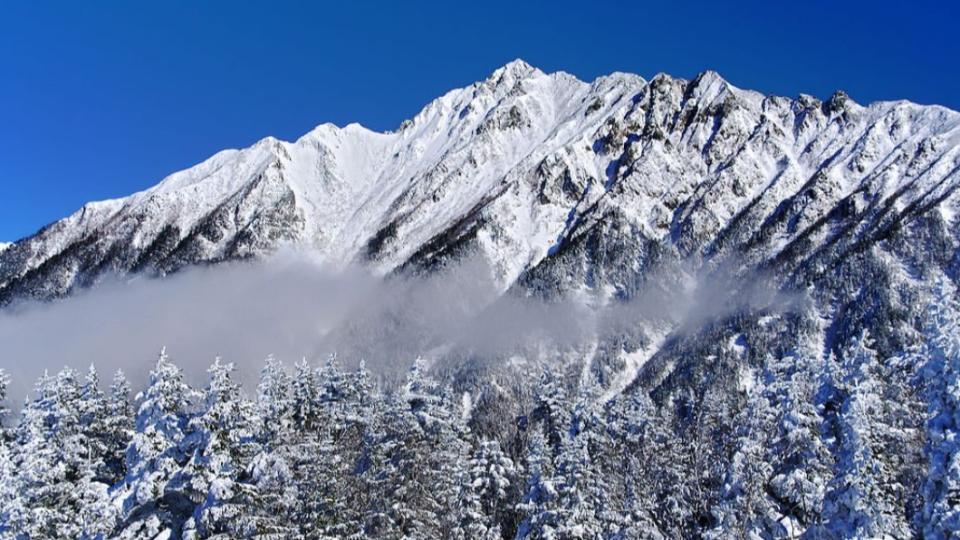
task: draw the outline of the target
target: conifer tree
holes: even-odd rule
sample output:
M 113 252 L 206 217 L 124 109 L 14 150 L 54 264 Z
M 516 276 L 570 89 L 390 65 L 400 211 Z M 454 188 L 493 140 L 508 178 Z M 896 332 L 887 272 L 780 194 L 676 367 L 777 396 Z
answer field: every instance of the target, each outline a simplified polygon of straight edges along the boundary
M 106 435 L 107 406 L 105 396 L 100 387 L 99 375 L 94 365 L 90 365 L 83 384 L 80 390 L 79 403 L 79 419 L 85 454 L 94 470 L 95 477 L 108 485 L 114 483 L 115 479 L 108 477 L 105 462 L 107 452 Z
M 496 440 L 479 441 L 469 461 L 469 476 L 472 489 L 479 503 L 480 511 L 490 518 L 492 524 L 499 525 L 509 535 L 515 527 L 516 515 L 509 503 L 518 499 L 520 494 L 519 471 L 511 458 L 504 453 Z
M 134 424 L 135 432 L 125 454 L 127 477 L 122 488 L 115 492 L 124 513 L 119 536 L 123 538 L 154 537 L 161 534 L 179 534 L 184 523 L 192 514 L 194 505 L 183 491 L 168 485 L 181 470 L 188 457 L 183 446 L 188 422 L 193 392 L 185 382 L 181 370 L 171 362 L 163 348 L 149 377 L 148 387 L 136 397 L 139 404 Z
M 768 498 L 766 490 L 767 483 L 773 472 L 769 441 L 775 421 L 775 413 L 763 389 L 762 381 L 754 381 L 748 388 L 746 405 L 737 418 L 736 450 L 731 461 L 721 491 L 720 500 L 712 511 L 716 526 L 708 534 L 708 538 L 723 538 L 729 535 L 745 538 L 781 537 L 784 533 L 777 520 L 779 516 L 772 501 Z
M 531 421 L 542 424 L 549 448 L 551 458 L 558 455 L 563 444 L 566 432 L 570 425 L 570 411 L 568 395 L 562 381 L 552 373 L 546 372 L 542 375 L 538 384 L 535 396 L 535 405 L 531 415 Z
M 17 454 L 14 461 L 17 472 L 17 491 L 22 502 L 21 511 L 17 511 L 12 527 L 21 533 L 33 537 L 49 537 L 60 536 L 79 537 L 83 534 L 87 507 L 100 504 L 98 498 L 106 494 L 93 483 L 92 469 L 81 426 L 81 391 L 75 372 L 66 367 L 55 378 L 45 374 L 36 387 L 36 398 L 25 406 L 18 432 Z
M 910 528 L 890 486 L 895 486 L 895 473 L 881 457 L 884 446 L 884 430 L 891 428 L 883 422 L 885 414 L 881 385 L 878 378 L 880 367 L 876 354 L 870 347 L 869 337 L 865 335 L 854 339 L 844 352 L 842 368 L 845 378 L 837 385 L 844 396 L 836 424 L 837 452 L 835 473 L 827 492 L 824 511 L 824 527 L 833 534 L 848 538 L 875 538 L 887 535 L 898 537 L 910 537 Z
M 260 381 L 257 388 L 256 417 L 258 423 L 255 438 L 259 449 L 248 466 L 247 475 L 253 488 L 249 493 L 250 501 L 248 505 L 245 526 L 251 537 L 266 539 L 296 539 L 301 537 L 295 514 L 300 498 L 292 471 L 288 463 L 289 445 L 293 443 L 294 429 L 292 417 L 291 380 L 282 363 L 268 355 L 260 374 Z
M 256 404 L 257 416 L 260 423 L 258 437 L 260 444 L 268 449 L 275 449 L 278 444 L 288 440 L 292 426 L 292 401 L 290 396 L 291 380 L 282 363 L 269 355 L 261 371 L 260 381 L 257 388 L 257 400 Z
M 529 439 L 526 457 L 526 485 L 524 495 L 518 507 L 524 518 L 518 528 L 517 539 L 537 539 L 547 537 L 555 530 L 557 518 L 555 506 L 558 495 L 553 478 L 554 471 L 550 448 L 545 434 L 539 430 L 535 430 Z
M 457 540 L 475 539 L 484 540 L 493 540 L 501 538 L 500 528 L 490 520 L 490 515 L 484 512 L 482 501 L 478 492 L 479 486 L 472 481 L 471 472 L 466 463 L 461 462 L 457 464 L 457 475 L 458 491 L 454 510 L 455 516 L 452 528 L 448 537 Z
M 555 460 L 558 496 L 557 507 L 558 515 L 556 533 L 559 537 L 582 538 L 597 538 L 610 534 L 619 528 L 617 513 L 612 507 L 608 508 L 599 462 L 593 458 L 599 454 L 603 442 L 602 437 L 607 429 L 596 403 L 599 393 L 593 385 L 583 383 L 570 415 L 570 426 L 563 441 L 560 453 Z
M 318 402 L 319 390 L 315 375 L 305 358 L 296 364 L 292 385 L 292 418 L 299 431 L 305 432 L 315 430 L 319 421 L 319 407 Z
M 246 469 L 256 453 L 254 408 L 242 395 L 239 384 L 233 380 L 234 365 L 217 358 L 209 369 L 210 381 L 205 393 L 203 410 L 190 421 L 192 454 L 181 473 L 191 500 L 197 505 L 190 528 L 184 533 L 185 537 L 208 537 L 220 534 L 239 536 L 247 529 L 249 513 L 246 504 L 250 499 L 252 486 L 243 482 Z
M 5 370 L 0 369 L 0 441 L 5 442 L 9 439 L 7 424 L 10 413 L 9 407 L 7 406 L 8 392 L 10 381 L 10 377 Z
M 610 499 L 620 499 L 622 506 L 618 533 L 613 533 L 612 538 L 661 538 L 655 518 L 657 501 L 660 497 L 656 488 L 663 469 L 655 458 L 660 441 L 667 439 L 662 420 L 658 418 L 656 406 L 645 391 L 639 389 L 617 397 L 606 405 L 605 436 L 601 444 L 599 460 Z
M 943 282 L 936 293 L 936 301 L 927 310 L 925 335 L 924 362 L 922 373 L 927 404 L 926 440 L 925 451 L 928 467 L 921 491 L 923 506 L 919 519 L 924 537 L 934 539 L 952 538 L 960 535 L 960 315 L 960 308 L 955 300 L 953 287 Z
M 6 424 L 9 413 L 7 405 L 7 390 L 9 386 L 10 378 L 4 370 L 0 369 L 0 538 L 12 536 L 11 524 L 17 511 L 16 507 L 20 504 L 16 481 L 16 471 L 11 450 L 13 440 L 8 434 Z
M 116 484 L 124 479 L 126 472 L 124 457 L 133 435 L 134 427 L 134 414 L 130 399 L 130 385 L 121 369 L 114 375 L 106 401 L 106 409 L 101 442 L 103 446 L 103 477 L 108 485 Z
M 823 420 L 815 405 L 815 384 L 818 368 L 810 359 L 803 356 L 787 356 L 777 359 L 768 359 L 768 393 L 776 406 L 771 445 L 772 473 L 769 483 L 769 493 L 777 504 L 782 517 L 778 521 L 786 530 L 787 535 L 799 536 L 802 532 L 815 525 L 822 512 L 823 500 L 832 465 L 832 458 L 820 435 L 820 430 Z

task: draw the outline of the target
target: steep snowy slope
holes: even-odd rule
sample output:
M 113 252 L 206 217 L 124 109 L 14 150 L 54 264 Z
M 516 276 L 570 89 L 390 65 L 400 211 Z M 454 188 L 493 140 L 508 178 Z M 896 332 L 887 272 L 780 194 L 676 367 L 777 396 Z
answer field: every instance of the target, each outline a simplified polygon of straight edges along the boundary
M 18 243 L 4 258 L 2 284 L 5 300 L 24 293 L 39 297 L 61 296 L 76 285 L 89 283 L 104 272 L 173 271 L 185 265 L 258 255 L 290 243 L 314 250 L 332 263 L 368 262 L 385 272 L 400 265 L 430 240 L 502 192 L 512 170 L 533 167 L 542 156 L 591 130 L 614 111 L 609 106 L 590 119 L 581 114 L 587 100 L 620 99 L 637 91 L 643 82 L 637 77 L 616 76 L 589 86 L 565 74 L 546 75 L 519 61 L 498 70 L 487 80 L 440 97 L 394 133 L 375 133 L 355 124 L 340 128 L 325 123 L 291 144 L 268 137 L 246 150 L 221 152 L 196 167 L 171 175 L 155 187 L 124 199 L 89 204 L 73 215 Z M 553 241 L 559 231 L 556 226 L 540 235 Z M 502 278 L 508 284 L 519 268 Z
M 195 167 L 173 174 L 154 187 L 122 199 L 93 203 L 0 252 L 0 305 L 27 298 L 49 299 L 66 295 L 109 274 L 165 274 L 190 265 L 265 256 L 281 248 L 305 249 L 334 267 L 359 263 L 381 274 L 433 272 L 469 255 L 485 258 L 501 291 L 552 299 L 574 294 L 600 304 L 636 298 L 657 277 L 685 286 L 721 273 L 733 292 L 758 272 L 771 276 L 777 289 L 810 295 L 817 311 L 829 320 L 823 331 L 837 339 L 894 320 L 879 346 L 895 349 L 913 324 L 909 310 L 911 283 L 957 274 L 960 237 L 956 221 L 960 180 L 960 114 L 941 107 L 891 101 L 861 106 L 839 91 L 824 102 L 805 94 L 792 99 L 737 89 L 711 71 L 688 81 L 661 74 L 649 81 L 620 72 L 586 83 L 564 73 L 545 74 L 518 59 L 494 72 L 489 78 L 438 98 L 393 132 L 376 133 L 354 123 L 342 128 L 325 123 L 292 143 L 267 137 L 249 148 L 221 152 Z M 615 346 L 598 348 L 603 363 L 646 369 L 657 382 L 678 367 L 668 353 L 680 346 L 661 325 L 639 330 Z M 859 271 L 870 275 L 878 289 L 870 293 L 857 289 Z M 848 306 L 864 294 L 875 302 L 863 313 Z

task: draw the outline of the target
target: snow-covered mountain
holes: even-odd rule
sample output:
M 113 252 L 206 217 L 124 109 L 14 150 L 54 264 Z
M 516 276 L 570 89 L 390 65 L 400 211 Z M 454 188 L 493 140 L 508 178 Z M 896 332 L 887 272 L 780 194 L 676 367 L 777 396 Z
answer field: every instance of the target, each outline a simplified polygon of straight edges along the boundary
M 655 245 L 683 258 L 709 260 L 737 250 L 751 264 L 775 260 L 782 271 L 794 270 L 810 254 L 808 246 L 826 246 L 843 237 L 870 242 L 894 228 L 915 219 L 937 220 L 944 232 L 954 231 L 960 115 L 945 108 L 890 101 L 862 107 L 840 92 L 823 102 L 805 94 L 793 100 L 734 88 L 713 71 L 689 81 L 660 74 L 649 81 L 620 72 L 585 83 L 566 73 L 546 74 L 518 59 L 495 71 L 488 79 L 437 98 L 395 131 L 379 134 L 354 123 L 342 128 L 325 123 L 292 143 L 268 137 L 246 149 L 222 151 L 197 166 L 170 175 L 153 188 L 119 199 L 89 203 L 75 213 L 14 244 L 0 254 L 0 298 L 5 303 L 21 297 L 53 298 L 94 282 L 105 273 L 168 273 L 188 265 L 259 256 L 289 245 L 313 251 L 331 264 L 360 263 L 384 274 L 402 268 L 429 269 L 469 252 L 481 253 L 489 262 L 502 289 L 551 276 L 563 290 L 582 288 L 629 296 L 632 278 L 648 263 Z M 613 246 L 603 254 L 587 246 Z
M 708 70 L 690 81 L 659 74 L 649 81 L 620 72 L 586 83 L 566 73 L 547 74 L 517 59 L 486 79 L 438 98 L 393 132 L 377 133 L 355 124 L 341 128 L 325 123 L 292 143 L 267 137 L 246 150 L 226 150 L 143 191 L 122 199 L 94 202 L 0 252 L 0 303 L 61 297 L 108 274 L 162 275 L 188 266 L 264 256 L 281 249 L 305 250 L 332 266 L 362 265 L 381 275 L 432 273 L 468 256 L 485 259 L 498 289 L 550 301 L 572 295 L 598 305 L 630 301 L 665 279 L 684 289 L 698 288 L 712 305 L 710 324 L 718 338 L 694 344 L 701 356 L 766 354 L 751 338 L 751 329 L 778 336 L 779 347 L 836 350 L 865 329 L 872 331 L 882 353 L 901 352 L 917 329 L 918 303 L 938 278 L 956 279 L 960 261 L 960 231 L 955 220 L 960 202 L 960 114 L 944 108 L 899 101 L 861 106 L 839 91 L 824 102 L 805 94 L 792 99 L 738 89 Z M 690 357 L 679 320 L 610 325 L 610 335 L 577 354 L 616 390 L 640 376 L 651 385 L 673 387 L 670 376 L 685 380 L 704 366 Z M 805 308 L 786 317 L 751 299 L 759 275 L 777 291 L 802 298 Z
M 711 71 L 689 80 L 614 74 L 589 83 L 514 61 L 479 83 L 446 93 L 393 133 L 324 124 L 292 143 L 267 138 L 244 150 L 228 150 L 130 197 L 93 203 L 0 251 L 0 304 L 63 297 L 108 275 L 162 275 L 195 265 L 262 257 L 292 248 L 337 268 L 357 264 L 381 276 L 442 276 L 463 261 L 483 260 L 501 300 L 569 310 L 568 298 L 585 301 L 592 334 L 560 347 L 524 339 L 495 363 L 431 339 L 430 328 L 408 327 L 432 364 L 417 359 L 403 384 L 376 386 L 367 371 L 340 372 L 334 357 L 317 370 L 304 359 L 291 375 L 270 357 L 253 403 L 231 379 L 232 366 L 215 361 L 203 402 L 191 403 L 183 374 L 162 352 L 134 416 L 125 379 L 119 376 L 106 406 L 93 370 L 84 384 L 70 368 L 40 380 L 9 445 L 0 444 L 0 518 L 0 529 L 39 537 L 97 535 L 120 538 L 300 536 L 535 538 L 946 538 L 960 529 L 957 499 L 960 247 L 960 114 L 941 107 L 891 101 L 861 106 L 839 91 L 824 102 L 805 94 L 792 99 L 737 89 Z M 344 344 L 357 332 L 383 336 L 376 317 L 372 326 L 346 324 Z M 400 362 L 412 351 L 390 350 Z

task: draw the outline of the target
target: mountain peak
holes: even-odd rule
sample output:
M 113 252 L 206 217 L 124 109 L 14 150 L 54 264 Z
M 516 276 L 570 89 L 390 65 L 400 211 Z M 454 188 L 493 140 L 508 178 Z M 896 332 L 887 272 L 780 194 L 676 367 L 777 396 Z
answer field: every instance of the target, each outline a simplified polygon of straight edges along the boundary
M 486 80 L 496 85 L 505 84 L 510 84 L 528 77 L 536 73 L 541 73 L 539 70 L 523 60 L 518 58 L 497 69 Z
M 503 71 L 517 73 L 527 72 L 537 69 L 521 58 L 516 58 L 503 66 L 494 72 L 495 74 L 499 71 Z
M 702 85 L 718 84 L 728 86 L 729 84 L 719 73 L 710 69 L 699 72 L 694 80 L 697 84 Z

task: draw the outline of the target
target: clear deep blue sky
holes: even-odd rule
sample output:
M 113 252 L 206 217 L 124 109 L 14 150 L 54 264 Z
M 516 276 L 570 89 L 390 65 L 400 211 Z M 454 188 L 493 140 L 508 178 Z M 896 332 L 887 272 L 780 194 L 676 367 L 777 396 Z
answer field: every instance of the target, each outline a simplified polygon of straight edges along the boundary
M 356 121 L 375 129 L 391 129 L 442 92 L 483 78 L 497 67 L 519 56 L 545 71 L 565 70 L 587 80 L 612 71 L 631 71 L 649 77 L 661 71 L 684 77 L 712 68 L 738 86 L 791 96 L 804 92 L 824 97 L 840 87 L 860 102 L 902 98 L 960 109 L 960 41 L 956 37 L 960 8 L 955 0 L 899 2 L 774 1 L 720 2 L 647 1 L 453 2 L 154 2 L 52 2 L 12 0 L 0 3 L 0 240 L 15 240 L 78 208 L 84 201 L 121 196 L 151 186 L 168 173 L 187 167 L 224 148 L 246 146 L 268 134 L 291 140 L 327 120 L 340 125 Z

